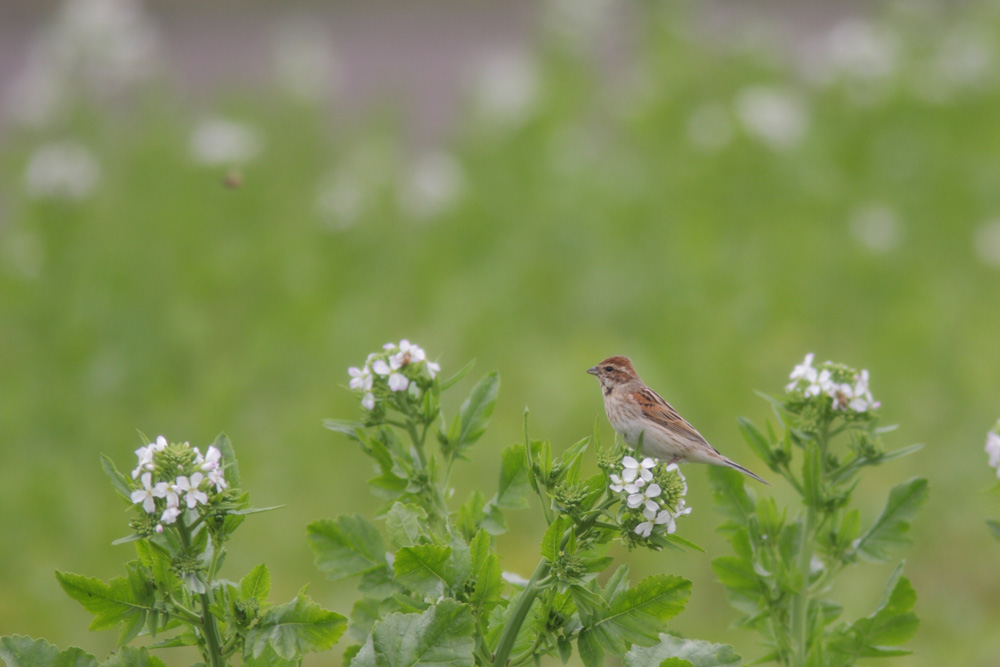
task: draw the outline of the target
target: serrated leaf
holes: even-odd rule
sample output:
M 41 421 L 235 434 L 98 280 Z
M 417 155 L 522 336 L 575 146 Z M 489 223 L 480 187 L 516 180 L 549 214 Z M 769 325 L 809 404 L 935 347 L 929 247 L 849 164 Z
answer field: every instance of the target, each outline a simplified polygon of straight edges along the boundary
M 474 444 L 485 431 L 496 402 L 499 388 L 499 374 L 495 371 L 484 376 L 473 388 L 468 397 L 463 403 L 460 409 L 461 427 L 457 440 L 452 442 L 452 446 L 458 451 Z
M 469 599 L 470 604 L 481 613 L 487 613 L 501 601 L 503 588 L 502 572 L 497 554 L 492 550 L 490 536 L 485 530 L 481 529 L 470 544 L 470 550 L 472 574 L 474 580 L 473 591 Z
M 515 444 L 503 450 L 501 456 L 501 469 L 498 490 L 494 504 L 501 509 L 524 509 L 530 507 L 527 498 L 531 491 L 528 472 L 524 444 Z
M 54 645 L 43 639 L 35 639 L 22 635 L 0 637 L 0 658 L 6 663 L 7 667 L 98 667 L 98 662 L 96 658 L 79 648 L 73 647 L 62 651 Z
M 302 593 L 287 603 L 270 608 L 248 632 L 243 653 L 249 657 L 259 658 L 269 645 L 280 658 L 293 661 L 305 653 L 325 650 L 334 646 L 347 627 L 347 619 L 338 613 L 324 609 Z
M 152 599 L 148 586 L 134 571 L 130 571 L 129 576 L 116 578 L 106 583 L 97 579 L 76 574 L 57 571 L 55 576 L 66 593 L 95 616 L 89 627 L 92 630 L 104 630 L 122 623 L 122 629 L 119 636 L 119 645 L 123 645 L 136 636 L 144 624 L 147 615 L 152 609 Z
M 262 605 L 266 602 L 270 587 L 270 577 L 269 572 L 265 564 L 260 564 L 248 573 L 240 582 L 240 600 L 247 601 L 254 599 Z
M 566 515 L 560 515 L 547 529 L 543 537 L 541 545 L 541 555 L 551 562 L 555 562 L 559 560 L 562 549 L 562 542 L 565 531 L 572 523 L 572 519 Z
M 634 588 L 623 591 L 610 600 L 610 610 L 605 617 L 590 627 L 597 635 L 603 646 L 618 653 L 623 653 L 629 644 L 647 644 L 655 642 L 666 621 L 682 611 L 690 595 L 691 581 L 672 575 L 657 575 L 646 578 Z
M 597 638 L 597 633 L 585 627 L 578 636 L 578 649 L 582 661 L 586 667 L 601 667 L 604 663 L 604 651 Z
M 451 599 L 446 599 L 419 614 L 391 613 L 376 624 L 368 641 L 350 663 L 354 667 L 406 666 L 463 667 L 474 665 L 473 619 L 468 607 Z
M 452 547 L 428 544 L 400 548 L 396 554 L 393 566 L 396 580 L 411 590 L 425 597 L 437 597 L 443 594 L 446 587 L 456 587 L 460 585 L 449 563 L 453 551 Z
M 384 544 L 378 530 L 366 519 L 358 515 L 343 515 L 334 520 L 320 520 L 307 526 L 307 539 L 315 554 L 315 561 L 318 568 L 334 580 L 365 573 L 386 565 Z
M 386 529 L 393 544 L 398 547 L 414 546 L 425 532 L 423 522 L 429 517 L 425 509 L 413 504 L 406 504 L 399 502 L 395 502 L 386 515 Z
M 300 667 L 302 660 L 297 658 L 289 660 L 278 656 L 270 645 L 267 644 L 259 657 L 247 656 L 243 657 L 243 667 Z M 203 663 L 199 663 L 191 667 L 204 667 Z
M 132 489 L 127 478 L 121 473 L 117 469 L 112 459 L 102 453 L 101 458 L 102 469 L 111 480 L 114 488 L 117 493 L 132 505 L 131 494 Z
M 914 478 L 893 487 L 886 505 L 867 532 L 859 540 L 856 549 L 859 554 L 871 560 L 882 562 L 888 559 L 887 549 L 910 543 L 912 541 L 907 535 L 909 523 L 926 500 L 929 492 L 927 480 L 923 478 Z
M 906 654 L 908 651 L 897 649 L 886 649 L 885 646 L 897 646 L 912 638 L 915 634 L 920 621 L 911 610 L 916 600 L 916 595 L 908 580 L 901 576 L 902 564 L 895 569 L 888 582 L 883 598 L 878 608 L 870 615 L 853 623 L 848 629 L 839 633 L 829 644 L 831 650 L 848 656 L 846 664 L 852 664 L 853 660 L 862 657 L 883 657 Z
M 125 646 L 120 649 L 109 657 L 105 662 L 101 663 L 101 667 L 166 667 L 165 663 L 158 657 L 149 653 L 147 647 L 141 647 Z
M 651 665 L 673 664 L 667 660 L 674 659 L 679 664 L 689 665 L 693 667 L 740 667 L 743 663 L 742 659 L 731 646 L 699 640 L 685 639 L 662 633 L 660 633 L 658 643 L 648 647 L 634 646 L 624 656 L 624 667 L 647 667 Z

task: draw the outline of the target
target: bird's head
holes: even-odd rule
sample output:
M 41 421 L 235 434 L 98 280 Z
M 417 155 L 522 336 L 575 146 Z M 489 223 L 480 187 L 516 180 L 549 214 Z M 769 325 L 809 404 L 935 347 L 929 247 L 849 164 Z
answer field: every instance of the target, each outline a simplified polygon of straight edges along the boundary
M 587 372 L 596 376 L 601 381 L 601 385 L 607 388 L 626 383 L 639 378 L 629 358 L 624 356 L 613 356 L 606 359 L 595 366 L 590 368 Z

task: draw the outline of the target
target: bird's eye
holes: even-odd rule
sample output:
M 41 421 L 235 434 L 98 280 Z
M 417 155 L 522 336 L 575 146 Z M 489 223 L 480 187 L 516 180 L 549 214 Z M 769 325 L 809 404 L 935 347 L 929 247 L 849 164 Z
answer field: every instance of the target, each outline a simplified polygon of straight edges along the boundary
M 603 370 L 606 372 L 612 372 L 614 371 L 614 367 L 612 366 L 605 366 Z

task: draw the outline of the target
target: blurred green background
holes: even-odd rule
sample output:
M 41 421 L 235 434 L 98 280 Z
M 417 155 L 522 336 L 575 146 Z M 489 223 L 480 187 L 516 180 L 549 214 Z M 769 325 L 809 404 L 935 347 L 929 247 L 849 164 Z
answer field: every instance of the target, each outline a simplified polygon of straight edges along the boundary
M 344 437 L 321 429 L 321 419 L 360 414 L 345 371 L 388 340 L 415 340 L 450 374 L 475 357 L 474 377 L 498 368 L 503 384 L 491 427 L 459 478 L 459 498 L 472 487 L 495 490 L 499 450 L 519 439 L 523 409 L 530 407 L 530 431 L 561 449 L 591 432 L 596 418 L 610 439 L 597 384 L 584 370 L 610 354 L 629 354 L 642 375 L 726 455 L 764 474 L 737 433 L 736 416 L 770 417 L 755 389 L 776 393 L 807 352 L 869 370 L 886 423 L 899 423 L 889 447 L 925 442 L 922 452 L 869 473 L 857 492 L 865 518 L 876 516 L 891 485 L 918 474 L 930 478 L 931 496 L 904 557 L 923 622 L 912 655 L 890 664 L 995 666 L 1000 648 L 1000 549 L 983 522 L 1000 515 L 982 443 L 998 416 L 1000 352 L 1000 4 L 884 4 L 857 15 L 855 5 L 620 3 L 616 2 L 349 4 L 194 3 L 184 9 L 129 0 L 70 0 L 61 5 L 2 4 L 3 102 L 0 155 L 0 634 L 23 633 L 106 655 L 115 633 L 88 633 L 89 615 L 58 588 L 53 569 L 115 578 L 133 551 L 110 542 L 128 533 L 128 513 L 99 469 L 101 452 L 130 470 L 140 431 L 205 446 L 223 429 L 233 440 L 254 504 L 287 506 L 244 523 L 223 573 L 235 580 L 260 561 L 269 565 L 278 602 L 309 582 L 312 597 L 346 615 L 354 582 L 326 583 L 314 567 L 304 536 L 306 523 L 345 512 L 375 513 L 364 483 L 369 463 Z M 694 580 L 693 599 L 672 630 L 733 646 L 748 660 L 763 654 L 753 634 L 730 627 L 735 615 L 710 569 L 711 558 L 726 554 L 703 468 L 689 467 L 690 506 L 679 530 L 708 553 L 614 553 L 639 576 L 668 571 Z M 527 575 L 537 563 L 541 516 L 529 510 L 499 542 L 505 569 Z M 851 619 L 872 609 L 892 566 L 862 565 L 847 572 L 837 596 Z M 445 399 L 453 414 L 474 376 Z M 308 664 L 340 664 L 339 649 Z

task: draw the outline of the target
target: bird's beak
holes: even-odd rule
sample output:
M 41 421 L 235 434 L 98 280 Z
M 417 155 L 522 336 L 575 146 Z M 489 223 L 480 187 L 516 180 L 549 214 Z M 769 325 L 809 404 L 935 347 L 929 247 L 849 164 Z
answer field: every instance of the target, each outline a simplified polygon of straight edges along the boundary
M 589 368 L 586 372 L 593 375 L 598 375 L 599 370 L 597 366 L 596 366 Z

